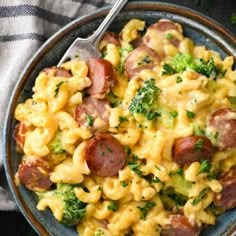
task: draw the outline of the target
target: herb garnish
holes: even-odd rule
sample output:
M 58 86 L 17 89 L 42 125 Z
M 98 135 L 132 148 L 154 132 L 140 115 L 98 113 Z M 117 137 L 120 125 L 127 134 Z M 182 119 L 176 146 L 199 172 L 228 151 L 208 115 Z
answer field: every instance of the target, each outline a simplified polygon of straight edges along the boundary
M 128 185 L 129 184 L 125 181 L 120 181 L 121 186 L 123 187 L 127 187 Z
M 196 114 L 188 110 L 186 110 L 187 117 L 190 119 L 194 118 L 195 115 Z
M 201 163 L 201 165 L 197 174 L 198 175 L 202 173 L 210 173 L 211 167 L 212 169 L 212 164 L 210 163 L 206 160 L 202 160 Z
M 113 203 L 112 201 L 110 205 L 107 206 L 109 207 L 107 207 L 109 211 L 117 211 L 118 209 L 118 207 L 117 202 L 113 201 Z
M 90 125 L 90 127 L 93 126 L 94 118 L 92 116 L 88 115 L 87 114 L 86 121 L 89 127 Z
M 65 81 L 63 81 L 59 82 L 56 86 L 56 88 L 54 92 L 55 92 L 54 96 L 55 98 L 58 94 L 60 88 L 63 83 L 65 83 Z
M 179 76 L 177 76 L 176 81 L 176 83 L 180 83 L 184 80 Z
M 156 203 L 154 202 L 148 202 L 150 201 L 146 202 L 144 206 L 143 207 L 141 206 L 137 206 L 137 207 L 141 212 L 140 220 L 141 219 L 145 219 L 148 213 L 152 208 L 156 206 Z
M 178 116 L 178 112 L 177 111 L 174 111 L 170 112 L 170 114 L 173 118 L 177 118 Z
M 169 33 L 166 34 L 166 39 L 172 39 L 173 38 L 173 34 Z
M 141 177 L 143 177 L 143 173 L 140 169 L 139 171 L 139 167 L 141 166 L 141 163 L 135 162 L 128 162 L 128 164 L 129 168 L 133 171 L 138 175 Z
M 197 140 L 194 145 L 194 149 L 197 151 L 201 151 L 203 147 L 204 141 L 204 140 L 200 138 L 200 139 Z
M 192 205 L 195 205 L 199 203 L 206 195 L 208 191 L 208 188 L 203 189 L 200 193 L 199 196 L 194 199 L 193 198 Z

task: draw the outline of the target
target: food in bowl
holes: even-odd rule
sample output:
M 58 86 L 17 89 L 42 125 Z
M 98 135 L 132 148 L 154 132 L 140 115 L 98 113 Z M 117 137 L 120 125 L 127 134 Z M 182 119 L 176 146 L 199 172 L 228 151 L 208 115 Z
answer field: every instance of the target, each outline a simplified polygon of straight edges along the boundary
M 17 105 L 14 118 L 19 121 L 15 128 L 16 147 L 23 157 L 16 174 L 16 182 L 36 194 L 39 200 L 36 207 L 40 212 L 49 207 L 57 221 L 68 226 L 75 226 L 79 235 L 179 235 L 199 235 L 202 230 L 209 225 L 214 225 L 217 215 L 236 206 L 236 159 L 236 72 L 233 68 L 234 60 L 231 56 L 222 59 L 218 53 L 201 45 L 195 45 L 193 40 L 184 36 L 182 26 L 178 23 L 163 18 L 150 26 L 140 19 L 132 19 L 123 28 L 119 34 L 108 32 L 102 38 L 99 47 L 102 54 L 101 58 L 92 58 L 87 61 L 71 60 L 58 67 L 45 68 L 36 78 L 32 97 Z

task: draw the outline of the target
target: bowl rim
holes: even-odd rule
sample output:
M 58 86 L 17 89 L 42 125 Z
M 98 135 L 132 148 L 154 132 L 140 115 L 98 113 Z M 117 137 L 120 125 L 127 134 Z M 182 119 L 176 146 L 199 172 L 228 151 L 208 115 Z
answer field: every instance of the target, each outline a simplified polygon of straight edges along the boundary
M 68 24 L 64 26 L 50 37 L 34 54 L 29 62 L 25 66 L 15 85 L 11 96 L 9 102 L 5 116 L 3 131 L 2 154 L 3 164 L 8 184 L 11 192 L 16 203 L 22 214 L 34 230 L 40 235 L 49 235 L 48 231 L 35 217 L 28 207 L 14 182 L 14 173 L 11 173 L 11 160 L 10 142 L 11 138 L 8 134 L 13 120 L 13 115 L 19 95 L 29 76 L 37 64 L 49 50 L 65 36 L 76 28 L 82 26 L 85 22 L 90 22 L 106 15 L 112 7 L 109 5 L 95 10 L 92 14 L 88 14 L 77 18 Z M 219 40 L 223 42 L 230 47 L 223 48 L 229 53 L 232 54 L 235 60 L 236 56 L 236 41 L 236 37 L 226 28 L 221 24 L 213 19 L 195 10 L 177 4 L 152 1 L 135 1 L 131 2 L 128 2 L 122 11 L 137 10 L 156 11 L 160 11 L 175 14 L 179 16 L 187 17 L 194 22 L 196 22 L 213 31 L 217 35 L 219 35 Z M 236 231 L 236 225 L 233 225 L 229 232 L 232 233 Z

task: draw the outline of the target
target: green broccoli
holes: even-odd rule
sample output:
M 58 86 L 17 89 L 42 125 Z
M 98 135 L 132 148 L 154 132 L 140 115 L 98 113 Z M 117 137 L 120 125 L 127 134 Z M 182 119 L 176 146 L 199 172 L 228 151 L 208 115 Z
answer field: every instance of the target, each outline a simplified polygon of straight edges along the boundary
M 185 196 L 176 192 L 175 191 L 173 187 L 169 187 L 162 189 L 160 193 L 160 197 L 165 208 L 165 209 L 170 210 L 171 210 L 175 207 L 179 207 L 184 205 L 186 202 L 188 198 L 188 197 Z
M 153 120 L 160 116 L 160 113 L 156 111 L 158 103 L 158 95 L 160 94 L 161 90 L 157 87 L 155 85 L 155 80 L 152 78 L 146 81 L 145 80 L 143 87 L 138 90 L 135 96 L 132 100 L 130 105 L 129 106 L 129 110 L 131 114 L 135 114 L 137 113 L 142 114 L 149 120 Z
M 125 45 L 119 48 L 120 60 L 120 62 L 117 69 L 119 73 L 120 71 L 121 75 L 124 71 L 125 62 L 127 57 L 130 52 L 134 50 L 134 47 L 132 45 L 128 44 L 126 45 Z
M 226 70 L 222 70 L 222 67 L 219 66 L 217 67 L 214 62 L 214 59 L 212 58 L 208 61 L 203 60 L 205 59 L 199 58 L 195 59 L 192 55 L 188 54 L 185 54 L 179 53 L 174 56 L 169 64 L 165 63 L 163 67 L 162 75 L 171 75 L 177 73 L 181 73 L 187 70 L 193 70 L 201 74 L 207 76 L 205 77 L 216 79 L 224 76 Z
M 171 185 L 174 189 L 175 191 L 176 192 L 185 196 L 188 197 L 189 193 L 190 190 L 192 186 L 192 182 L 186 180 L 183 175 L 177 174 L 173 174 L 175 175 L 171 175 Z
M 61 139 L 61 134 L 63 134 L 59 131 L 57 132 L 56 133 L 53 138 L 50 142 L 48 146 L 51 152 L 51 153 L 56 154 L 60 154 L 64 153 L 64 150 L 62 146 Z
M 44 193 L 39 193 L 38 195 L 40 200 L 44 198 L 47 198 L 48 195 L 58 198 L 63 201 L 64 204 L 63 209 L 63 217 L 61 221 L 59 222 L 61 223 L 68 226 L 72 226 L 78 224 L 79 221 L 83 218 L 86 213 L 86 209 L 85 208 L 86 204 L 80 201 L 76 196 L 74 192 L 74 187 L 78 187 L 77 185 L 73 185 L 62 183 L 58 184 L 57 183 L 57 188 L 54 190 L 49 191 Z

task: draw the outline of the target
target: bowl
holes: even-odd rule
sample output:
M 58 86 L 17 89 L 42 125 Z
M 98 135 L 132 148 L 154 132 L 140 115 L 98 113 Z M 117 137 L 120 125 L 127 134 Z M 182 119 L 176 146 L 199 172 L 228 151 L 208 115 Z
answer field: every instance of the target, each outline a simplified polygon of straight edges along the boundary
M 56 65 L 69 46 L 76 37 L 86 37 L 94 31 L 111 8 L 109 6 L 96 11 L 92 14 L 77 19 L 64 27 L 49 39 L 37 52 L 25 68 L 12 94 L 6 116 L 4 128 L 3 155 L 4 166 L 9 186 L 16 202 L 21 212 L 30 224 L 39 235 L 67 235 L 73 236 L 77 235 L 76 229 L 63 226 L 56 221 L 49 210 L 41 212 L 36 209 L 36 196 L 23 187 L 17 187 L 14 181 L 14 177 L 21 159 L 21 155 L 15 151 L 15 143 L 12 135 L 14 126 L 16 122 L 14 119 L 14 111 L 18 103 L 23 101 L 32 95 L 32 88 L 37 74 L 44 68 Z M 120 31 L 122 27 L 129 19 L 134 18 L 144 19 L 149 24 L 156 22 L 159 18 L 166 18 L 178 22 L 183 25 L 185 35 L 193 39 L 196 44 L 202 44 L 211 49 L 219 52 L 222 57 L 230 55 L 236 57 L 236 38 L 225 29 L 220 24 L 205 16 L 195 11 L 182 7 L 176 5 L 153 2 L 130 2 L 122 11 L 110 27 L 110 30 L 116 32 Z M 200 234 L 211 236 L 215 235 L 228 236 L 232 234 L 236 231 L 236 209 L 226 212 L 217 219 L 216 225 L 210 226 Z

